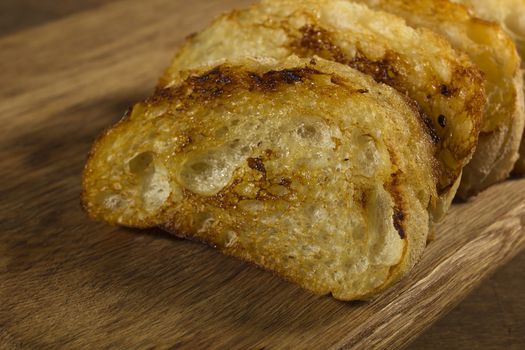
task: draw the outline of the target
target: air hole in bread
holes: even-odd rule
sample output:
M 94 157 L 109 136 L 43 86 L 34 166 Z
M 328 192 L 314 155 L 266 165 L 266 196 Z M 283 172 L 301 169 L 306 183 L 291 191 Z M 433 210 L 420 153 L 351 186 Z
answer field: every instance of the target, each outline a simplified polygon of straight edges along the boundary
M 226 149 L 207 150 L 199 154 L 199 153 L 189 155 L 188 160 L 182 164 L 178 179 L 182 186 L 193 192 L 201 195 L 210 196 L 217 194 L 222 189 L 227 186 L 233 176 L 233 172 L 238 165 L 239 160 L 237 154 Z
M 114 210 L 120 209 L 121 208 L 125 205 L 125 201 L 121 196 L 116 194 L 111 194 L 113 195 L 106 196 L 104 199 L 104 206 L 109 209 Z
M 215 136 L 218 137 L 222 137 L 226 136 L 229 130 L 229 128 L 225 126 L 224 126 L 220 128 L 215 132 Z
M 212 213 L 206 212 L 201 212 L 197 214 L 196 213 L 195 223 L 196 221 L 197 232 L 201 233 L 205 232 L 210 229 L 210 228 L 213 224 L 215 221 L 215 219 Z
M 148 174 L 144 178 L 143 183 L 142 196 L 144 201 L 145 207 L 148 211 L 155 211 L 165 203 L 169 196 L 171 192 L 170 185 L 168 179 L 168 175 L 167 171 L 164 167 L 159 165 L 155 165 L 152 172 Z
M 368 245 L 370 253 L 371 263 L 374 265 L 394 265 L 398 262 L 402 255 L 404 242 L 400 238 L 394 226 L 393 219 L 393 201 L 389 194 L 381 187 L 377 187 L 375 190 L 371 191 L 367 205 L 369 229 L 368 232 Z
M 315 139 L 318 134 L 318 132 L 315 126 L 313 125 L 305 124 L 301 124 L 297 130 L 297 134 L 302 138 L 307 139 Z
M 190 167 L 193 173 L 198 176 L 207 174 L 208 173 L 212 171 L 213 171 L 212 166 L 208 163 L 201 161 L 202 162 L 197 162 L 190 165 Z
M 357 158 L 357 163 L 362 164 L 360 171 L 363 176 L 368 177 L 373 177 L 376 173 L 381 165 L 381 156 L 378 147 L 374 138 L 369 135 L 360 135 L 355 138 L 355 145 L 358 147 L 359 151 Z
M 156 210 L 166 202 L 171 192 L 167 169 L 157 160 L 152 152 L 147 151 L 138 154 L 129 161 L 129 168 L 131 173 L 137 177 L 140 188 L 141 196 L 144 204 L 144 208 L 148 211 L 152 211 Z
M 140 153 L 134 157 L 129 161 L 129 167 L 130 171 L 134 174 L 139 175 L 145 172 L 148 167 L 152 164 L 153 160 L 153 154 L 150 152 L 144 152 Z
M 229 148 L 234 149 L 238 148 L 240 145 L 240 139 L 234 139 L 233 141 L 229 143 Z

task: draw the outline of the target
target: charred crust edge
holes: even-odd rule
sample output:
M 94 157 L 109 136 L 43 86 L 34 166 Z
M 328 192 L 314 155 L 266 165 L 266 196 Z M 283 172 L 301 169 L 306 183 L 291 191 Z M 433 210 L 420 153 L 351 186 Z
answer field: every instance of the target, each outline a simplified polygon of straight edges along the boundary
M 391 174 L 390 180 L 385 186 L 385 188 L 392 198 L 394 202 L 394 205 L 392 219 L 393 225 L 402 240 L 406 238 L 406 222 L 405 224 L 406 217 L 405 204 L 403 198 L 402 192 L 400 188 L 403 174 L 401 170 L 398 170 Z M 394 166 L 398 166 L 397 157 L 393 151 L 389 149 L 389 153 L 391 161 Z
M 394 87 L 398 87 L 397 80 L 398 73 L 393 62 L 399 58 L 392 52 L 387 52 L 384 57 L 378 60 L 369 59 L 358 47 L 353 57 L 348 55 L 335 43 L 330 32 L 325 29 L 311 25 L 305 25 L 299 29 L 299 37 L 289 44 L 293 52 L 302 57 L 310 57 L 314 55 L 346 65 L 360 71 L 365 74 L 370 75 L 377 82 L 384 83 Z
M 251 91 L 270 92 L 277 92 L 281 86 L 290 85 L 304 82 L 314 75 L 322 75 L 326 74 L 307 66 L 301 67 L 278 70 L 272 70 L 262 73 L 251 71 L 239 66 L 231 66 L 224 64 L 216 67 L 204 73 L 195 75 L 191 75 L 179 84 L 173 87 L 157 88 L 154 95 L 145 101 L 146 103 L 153 104 L 162 101 L 170 100 L 189 101 L 196 101 L 205 103 L 221 97 L 227 97 L 238 89 L 243 89 Z

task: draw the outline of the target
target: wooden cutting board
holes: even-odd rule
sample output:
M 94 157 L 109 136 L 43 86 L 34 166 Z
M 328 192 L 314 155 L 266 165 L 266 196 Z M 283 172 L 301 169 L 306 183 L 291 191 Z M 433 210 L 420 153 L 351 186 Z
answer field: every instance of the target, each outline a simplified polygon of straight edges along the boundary
M 99 131 L 119 119 L 128 105 L 150 94 L 158 77 L 185 36 L 201 28 L 221 10 L 247 5 L 249 0 L 206 1 L 131 0 L 124 2 L 114 2 L 92 11 L 0 39 L 0 282 L 0 348 L 217 348 L 354 348 L 358 349 L 403 347 L 458 302 L 485 278 L 525 247 L 525 180 L 511 180 L 490 189 L 469 203 L 455 205 L 425 252 L 423 259 L 410 276 L 373 301 L 348 303 L 313 295 L 268 273 L 233 259 L 224 257 L 207 247 L 173 238 L 157 230 L 141 231 L 110 227 L 89 221 L 80 209 L 79 200 L 81 170 L 91 143 Z

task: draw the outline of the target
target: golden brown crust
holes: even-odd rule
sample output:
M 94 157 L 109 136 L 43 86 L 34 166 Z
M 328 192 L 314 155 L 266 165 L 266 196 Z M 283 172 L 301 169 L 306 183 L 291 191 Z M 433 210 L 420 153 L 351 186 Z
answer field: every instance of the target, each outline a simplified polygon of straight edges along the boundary
M 311 24 L 308 24 L 298 29 L 299 37 L 295 40 L 289 43 L 291 52 L 301 57 L 311 57 L 315 55 L 347 65 L 364 73 L 373 77 L 375 81 L 389 85 L 395 88 L 399 83 L 398 73 L 396 66 L 393 62 L 401 59 L 395 52 L 387 51 L 382 58 L 372 59 L 366 56 L 358 47 L 352 55 L 344 52 L 335 42 L 329 31 Z
M 481 133 L 477 151 L 472 160 L 465 169 L 464 178 L 458 192 L 458 196 L 464 199 L 474 196 L 486 188 L 507 178 L 512 170 L 519 175 L 520 163 L 520 152 L 519 150 L 520 142 L 523 146 L 522 138 L 525 120 L 520 115 L 516 115 L 512 118 L 507 120 L 507 124 L 502 124 L 499 129 L 486 133 Z M 523 80 L 521 74 L 515 76 L 514 80 L 515 92 L 516 96 L 515 102 L 517 111 L 524 111 Z M 491 159 L 493 163 L 487 164 L 486 159 Z

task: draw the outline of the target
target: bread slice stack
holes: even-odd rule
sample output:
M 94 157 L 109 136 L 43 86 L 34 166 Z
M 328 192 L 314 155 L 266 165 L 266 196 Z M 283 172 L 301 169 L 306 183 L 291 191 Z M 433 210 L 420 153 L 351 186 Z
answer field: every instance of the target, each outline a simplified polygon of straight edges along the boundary
M 523 70 L 525 57 L 525 1 L 521 0 L 454 0 L 454 2 L 466 5 L 471 14 L 494 24 L 498 24 L 511 36 L 515 43 L 520 56 Z M 519 154 L 519 158 L 515 165 L 514 170 L 515 174 L 523 176 L 525 173 L 525 140 L 522 138 Z
M 525 121 L 522 73 L 520 69 L 520 59 L 513 40 L 498 24 L 484 21 L 471 15 L 464 6 L 444 0 L 357 0 L 374 8 L 391 12 L 405 19 L 407 23 L 415 28 L 429 28 L 448 39 L 452 46 L 459 51 L 466 52 L 483 73 L 485 78 L 486 101 L 484 118 L 481 126 L 480 137 L 476 152 L 472 160 L 465 168 L 458 194 L 465 199 L 508 177 L 514 167 L 519 155 L 519 150 Z
M 459 5 L 437 0 L 459 10 L 449 17 L 453 24 L 450 34 L 437 25 L 441 15 L 409 10 L 414 5 L 405 1 L 287 0 L 264 0 L 245 10 L 237 10 L 219 17 L 203 31 L 190 37 L 177 53 L 151 98 L 134 105 L 122 120 L 97 139 L 84 169 L 82 203 L 91 218 L 117 225 L 140 228 L 159 227 L 178 236 L 207 243 L 224 253 L 266 268 L 316 294 L 330 294 L 341 300 L 366 299 L 378 294 L 407 273 L 421 257 L 430 232 L 447 211 L 459 187 L 461 196 L 465 198 L 508 176 L 515 163 L 523 129 L 524 115 L 520 61 L 513 43 L 499 25 L 479 21 Z
M 387 13 L 372 10 L 363 5 L 341 0 L 307 0 L 298 2 L 294 0 L 265 1 L 245 11 L 239 11 L 222 16 L 200 34 L 194 36 L 181 48 L 161 81 L 162 87 L 177 83 L 179 72 L 226 58 L 244 57 L 247 53 L 255 57 L 272 57 L 281 58 L 293 55 L 308 58 L 316 55 L 348 66 L 373 77 L 376 82 L 388 85 L 414 100 L 424 113 L 439 145 L 436 156 L 440 159 L 440 179 L 438 190 L 448 204 L 454 195 L 453 185 L 472 156 L 476 145 L 483 114 L 484 100 L 483 78 L 478 69 L 465 54 L 455 51 L 447 41 L 428 30 L 410 28 L 402 19 Z

